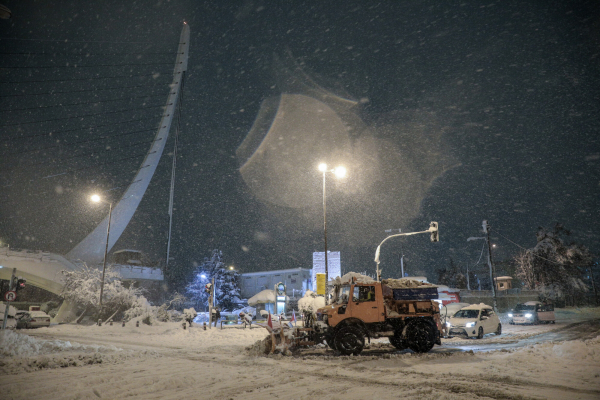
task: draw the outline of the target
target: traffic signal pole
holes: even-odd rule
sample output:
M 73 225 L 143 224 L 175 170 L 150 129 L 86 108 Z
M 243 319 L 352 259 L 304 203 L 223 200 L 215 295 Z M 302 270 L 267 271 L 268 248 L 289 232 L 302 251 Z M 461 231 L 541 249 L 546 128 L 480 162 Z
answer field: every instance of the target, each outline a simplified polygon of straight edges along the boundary
M 3 321 L 2 326 L 2 330 L 5 330 L 7 322 L 10 304 L 7 300 L 5 308 Z M 9 291 L 11 291 L 15 289 L 14 287 L 14 283 L 16 274 L 16 268 L 13 268 L 12 275 L 9 284 Z

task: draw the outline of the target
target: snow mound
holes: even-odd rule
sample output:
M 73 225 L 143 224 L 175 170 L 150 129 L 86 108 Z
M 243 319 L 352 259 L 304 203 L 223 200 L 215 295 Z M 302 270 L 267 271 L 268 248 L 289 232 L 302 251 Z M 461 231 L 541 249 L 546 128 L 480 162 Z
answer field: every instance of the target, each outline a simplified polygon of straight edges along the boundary
M 600 362 L 600 335 L 595 338 L 583 341 L 573 340 L 575 341 L 568 341 L 553 345 L 551 348 L 551 354 L 560 359 L 580 360 L 584 360 L 595 363 Z
M 393 279 L 382 279 L 382 283 L 390 287 L 395 289 L 410 288 L 433 287 L 437 287 L 437 286 L 427 282 L 423 282 L 419 280 L 408 278 Z
M 353 272 L 349 272 L 347 273 L 341 277 L 336 277 L 335 279 L 335 283 L 338 284 L 347 284 L 351 283 L 353 278 L 355 278 L 355 281 L 359 283 L 371 283 L 376 282 L 374 279 L 368 276 L 359 273 Z
M 68 341 L 54 340 L 50 341 L 37 339 L 24 334 L 6 330 L 0 333 L 0 355 L 3 357 L 27 357 L 46 354 L 51 354 L 66 351 L 75 351 L 99 353 L 115 352 L 122 350 L 114 346 L 92 345 L 82 345 L 78 343 L 72 343 Z
M 305 314 L 311 313 L 315 313 L 317 309 L 325 307 L 325 298 L 309 290 L 307 290 L 305 294 L 302 298 L 298 300 L 298 307 L 299 311 Z

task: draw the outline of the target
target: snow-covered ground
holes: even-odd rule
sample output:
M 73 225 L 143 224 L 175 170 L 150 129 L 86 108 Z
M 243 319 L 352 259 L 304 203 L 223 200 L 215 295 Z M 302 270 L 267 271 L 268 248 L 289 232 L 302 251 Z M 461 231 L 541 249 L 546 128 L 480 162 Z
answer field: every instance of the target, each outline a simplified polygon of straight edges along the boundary
M 404 398 L 427 399 L 501 398 L 546 399 L 600 399 L 600 308 L 557 310 L 557 323 L 553 325 L 521 326 L 503 325 L 504 331 L 500 336 L 488 335 L 481 340 L 455 338 L 445 339 L 428 354 L 415 354 L 408 350 L 398 352 L 384 339 L 375 340 L 358 356 L 337 356 L 328 348 L 321 346 L 300 350 L 290 357 L 279 355 L 266 357 L 253 355 L 247 349 L 267 335 L 265 328 L 233 326 L 203 330 L 200 324 L 184 330 L 180 323 L 160 323 L 152 326 L 129 324 L 123 328 L 120 324 L 100 326 L 60 325 L 25 331 L 0 332 L 0 399 L 77 399 L 100 398 L 178 399 L 182 398 L 245 399 L 281 398 L 292 399 L 393 399 Z

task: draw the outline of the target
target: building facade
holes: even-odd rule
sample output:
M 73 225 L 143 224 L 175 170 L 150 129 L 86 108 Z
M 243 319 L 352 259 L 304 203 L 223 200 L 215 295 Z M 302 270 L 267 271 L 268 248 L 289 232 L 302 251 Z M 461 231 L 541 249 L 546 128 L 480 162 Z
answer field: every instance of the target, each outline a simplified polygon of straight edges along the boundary
M 313 290 L 311 273 L 312 275 L 312 269 L 297 268 L 283 270 L 254 272 L 241 274 L 240 284 L 241 290 L 241 297 L 247 299 L 266 289 L 273 290 L 275 285 L 280 282 L 286 284 L 286 294 L 291 298 L 301 298 L 307 290 Z

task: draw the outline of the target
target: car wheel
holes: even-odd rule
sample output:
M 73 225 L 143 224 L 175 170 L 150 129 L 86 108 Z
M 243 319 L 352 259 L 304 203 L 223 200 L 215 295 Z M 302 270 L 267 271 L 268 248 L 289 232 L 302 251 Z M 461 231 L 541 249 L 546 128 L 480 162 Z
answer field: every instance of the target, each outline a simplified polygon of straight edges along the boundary
M 348 326 L 340 329 L 336 334 L 334 343 L 335 347 L 340 353 L 344 355 L 348 355 L 352 354 L 357 355 L 361 353 L 364 347 L 364 336 L 360 330 L 354 327 Z
M 551 321 L 552 324 L 556 324 L 555 323 L 554 319 L 553 321 Z
M 495 333 L 497 335 L 501 335 L 502 331 L 502 327 L 500 323 L 499 322 L 497 329 Z
M 415 352 L 419 353 L 423 353 L 427 352 L 432 349 L 435 343 L 434 331 L 431 325 L 425 322 L 412 322 L 407 328 L 408 343 L 408 347 Z
M 484 335 L 483 327 L 479 327 L 478 333 L 476 338 L 478 339 L 482 339 Z

